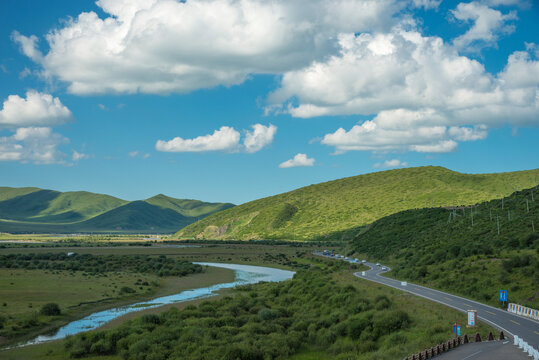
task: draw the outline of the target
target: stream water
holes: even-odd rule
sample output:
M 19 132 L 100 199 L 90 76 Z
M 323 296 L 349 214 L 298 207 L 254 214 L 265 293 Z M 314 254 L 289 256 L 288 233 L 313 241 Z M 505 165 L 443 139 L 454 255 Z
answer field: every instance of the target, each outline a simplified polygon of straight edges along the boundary
M 60 328 L 51 334 L 45 335 L 41 335 L 32 340 L 17 346 L 18 347 L 26 346 L 61 339 L 67 336 L 95 329 L 110 321 L 126 314 L 173 303 L 182 302 L 214 296 L 218 290 L 235 287 L 239 285 L 254 284 L 262 281 L 271 282 L 278 282 L 293 278 L 294 272 L 280 269 L 265 267 L 247 265 L 200 262 L 196 264 L 208 266 L 230 269 L 235 271 L 235 281 L 228 283 L 221 283 L 206 287 L 183 291 L 176 294 L 157 298 L 147 301 L 141 302 L 126 306 L 118 307 L 94 313 L 84 318 L 72 322 Z

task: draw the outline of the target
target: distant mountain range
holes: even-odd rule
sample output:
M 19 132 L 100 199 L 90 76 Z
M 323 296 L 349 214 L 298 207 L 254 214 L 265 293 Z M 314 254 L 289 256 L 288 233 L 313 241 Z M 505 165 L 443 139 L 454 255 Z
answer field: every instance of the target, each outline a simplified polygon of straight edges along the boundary
M 506 196 L 518 189 L 531 188 L 539 183 L 539 169 L 513 172 L 488 174 L 463 174 L 441 167 L 428 166 L 384 171 L 351 177 L 305 187 L 289 192 L 249 202 L 211 215 L 182 229 L 175 235 L 179 238 L 214 239 L 242 239 L 341 240 L 352 239 L 357 233 L 359 228 L 382 218 L 404 210 L 457 205 L 470 205 Z
M 209 203 L 196 200 L 176 199 L 160 194 L 146 200 L 134 201 L 127 201 L 110 196 L 82 191 L 74 192 L 61 192 L 36 188 L 22 188 L 0 187 L 0 232 L 9 232 L 13 233 L 24 232 L 50 233 L 93 232 L 149 233 L 171 233 L 213 213 L 235 206 L 228 203 Z

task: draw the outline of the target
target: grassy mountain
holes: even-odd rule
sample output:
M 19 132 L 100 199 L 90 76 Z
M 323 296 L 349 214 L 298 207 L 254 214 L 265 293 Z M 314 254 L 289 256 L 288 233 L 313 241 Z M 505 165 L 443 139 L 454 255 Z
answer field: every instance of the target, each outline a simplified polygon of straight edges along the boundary
M 173 210 L 181 214 L 186 217 L 203 217 L 213 213 L 233 207 L 235 205 L 228 203 L 208 203 L 197 200 L 183 199 L 177 199 L 166 196 L 162 194 L 160 194 L 145 200 L 146 203 L 159 207 Z
M 390 274 L 400 279 L 405 279 L 498 305 L 498 291 L 506 288 L 509 292 L 509 300 L 539 309 L 539 186 L 530 189 L 517 192 L 508 197 L 454 210 L 439 208 L 420 209 L 404 211 L 378 220 L 364 229 L 352 242 L 352 247 L 358 254 L 370 256 L 374 260 L 387 262 L 392 265 L 393 270 Z
M 130 202 L 106 195 L 81 191 L 77 192 L 61 192 L 36 188 L 16 188 L 0 187 L 0 232 L 108 232 L 112 231 L 131 232 L 173 232 L 203 217 L 235 205 L 220 203 L 207 203 L 195 200 L 174 199 L 161 194 L 146 200 Z
M 0 218 L 15 220 L 26 220 L 34 222 L 61 222 L 61 223 L 85 220 L 127 203 L 126 201 L 106 195 L 90 193 L 82 191 L 76 192 L 61 192 L 49 190 L 44 190 L 36 188 L 23 188 L 19 189 L 2 187 L 0 190 Z
M 534 187 L 539 181 L 539 169 L 515 172 L 492 174 L 463 174 L 440 167 L 429 166 L 385 171 L 351 177 L 305 187 L 286 193 L 253 201 L 239 206 L 216 213 L 179 231 L 176 235 L 181 238 L 240 239 L 343 239 L 347 237 L 347 231 L 400 211 L 409 209 L 462 204 L 467 205 L 508 195 L 516 189 Z

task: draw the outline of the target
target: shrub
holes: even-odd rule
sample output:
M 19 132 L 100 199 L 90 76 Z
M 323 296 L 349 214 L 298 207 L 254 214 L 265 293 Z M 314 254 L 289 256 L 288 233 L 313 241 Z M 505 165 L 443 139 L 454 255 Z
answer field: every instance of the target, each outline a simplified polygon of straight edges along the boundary
M 55 303 L 47 303 L 41 308 L 40 312 L 42 315 L 51 316 L 56 316 L 61 314 L 61 311 L 59 305 Z
M 120 294 L 131 294 L 136 292 L 135 290 L 129 287 L 125 286 L 120 289 Z

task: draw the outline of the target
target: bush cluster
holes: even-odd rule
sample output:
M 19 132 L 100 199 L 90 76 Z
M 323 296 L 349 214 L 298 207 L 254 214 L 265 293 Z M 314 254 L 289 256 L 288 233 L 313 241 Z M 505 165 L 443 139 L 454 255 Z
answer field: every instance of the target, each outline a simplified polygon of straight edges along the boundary
M 189 306 L 180 311 L 174 308 L 160 315 L 147 315 L 112 330 L 86 333 L 65 339 L 65 348 L 73 358 L 95 355 L 119 355 L 125 359 L 145 360 L 174 359 L 201 359 L 260 360 L 284 358 L 306 347 L 328 352 L 334 356 L 356 354 L 377 350 L 381 339 L 410 326 L 410 318 L 406 312 L 395 310 L 391 301 L 385 296 L 370 300 L 353 286 L 337 284 L 329 272 L 312 270 L 298 272 L 293 280 L 281 283 L 269 283 L 241 287 L 236 297 L 226 297 L 217 301 L 206 301 L 197 307 Z
M 83 271 L 89 273 L 96 273 L 117 272 L 121 271 L 139 273 L 146 273 L 155 274 L 159 276 L 184 276 L 195 273 L 199 273 L 203 271 L 203 267 L 183 260 L 178 260 L 161 255 L 157 257 L 145 255 L 106 255 L 74 254 L 69 256 L 65 253 L 31 253 L 27 254 L 14 254 L 0 255 L 0 268 L 17 269 L 33 269 L 54 270 Z

